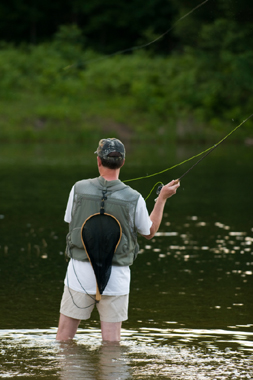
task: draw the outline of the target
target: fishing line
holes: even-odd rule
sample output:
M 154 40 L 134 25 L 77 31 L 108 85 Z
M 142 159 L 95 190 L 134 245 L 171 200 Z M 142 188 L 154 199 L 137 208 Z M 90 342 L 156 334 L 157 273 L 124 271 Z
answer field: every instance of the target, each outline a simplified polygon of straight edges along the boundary
M 153 177 L 154 176 L 159 175 L 175 168 L 184 164 L 185 163 L 190 161 L 204 154 L 205 155 L 201 158 L 180 177 L 178 178 L 178 182 L 179 181 L 191 170 L 199 163 L 209 154 L 215 149 L 230 136 L 246 122 L 253 116 L 253 114 L 251 114 L 248 118 L 243 121 L 236 127 L 223 138 L 216 144 L 209 148 L 185 160 L 180 163 L 177 164 L 158 172 L 148 175 L 132 179 L 130 179 L 123 181 L 124 183 Z M 157 182 L 153 187 L 149 194 L 146 198 L 145 200 L 147 200 L 156 186 L 160 183 L 162 184 L 161 182 Z
M 74 298 L 73 294 L 71 292 L 69 284 L 68 270 L 67 268 L 66 278 L 68 290 L 72 300 L 73 304 L 79 309 L 86 309 L 96 304 L 97 302 L 95 298 L 87 292 L 80 281 L 80 280 L 76 272 L 73 259 L 71 256 L 72 260 L 72 264 L 73 270 L 77 280 L 79 283 L 84 292 L 85 293 L 94 301 L 93 303 L 85 307 L 78 306 L 75 301 Z
M 173 30 L 178 23 L 187 17 L 199 8 L 209 1 L 210 0 L 206 0 L 201 3 L 195 7 L 193 9 L 183 16 L 176 21 L 171 28 L 170 28 L 162 34 L 150 42 L 147 43 L 142 45 L 136 46 L 135 46 L 121 50 L 115 52 L 104 56 L 99 58 L 96 58 L 88 60 L 82 62 L 82 64 L 85 64 L 92 63 L 108 59 L 117 55 L 120 55 L 125 53 L 142 49 L 147 47 L 155 43 L 161 39 L 166 35 L 172 30 Z M 64 70 L 67 70 L 72 68 L 76 66 L 78 64 L 76 63 L 73 64 L 65 67 Z
M 117 55 L 123 54 L 132 51 L 140 50 L 153 44 L 160 40 L 172 30 L 173 30 L 178 23 L 187 17 L 199 8 L 208 2 L 208 0 L 205 0 L 175 22 L 175 24 L 161 35 L 156 38 L 150 42 L 139 46 L 135 46 L 130 48 L 124 49 L 102 57 L 83 61 L 83 64 L 92 63 L 108 59 Z M 136 178 L 123 181 L 124 182 L 129 182 L 149 178 L 161 174 L 179 166 L 193 159 L 205 154 L 200 160 L 199 160 L 178 179 L 179 181 L 191 170 L 201 161 L 217 147 L 243 124 L 249 119 L 253 116 L 253 114 L 245 120 L 239 125 L 235 128 L 226 136 L 215 145 L 196 155 L 184 161 L 169 168 L 167 168 L 159 172 L 144 176 Z M 67 283 L 72 300 L 76 307 L 80 309 L 84 309 L 94 305 L 97 301 L 90 295 L 87 292 L 83 287 L 78 277 L 73 264 L 73 269 L 76 277 L 80 285 L 86 294 L 90 296 L 95 302 L 88 306 L 83 308 L 78 306 L 75 302 L 72 294 L 70 291 L 68 277 L 68 272 L 67 275 Z M 163 186 L 162 182 L 158 181 L 153 187 L 148 195 L 145 200 L 147 200 L 157 185 L 160 184 Z M 64 68 L 64 70 L 68 70 L 78 65 L 75 63 Z
M 149 198 L 153 191 L 157 186 L 158 185 L 160 184 L 161 188 L 163 187 L 163 183 L 160 181 L 156 183 L 152 188 L 150 192 L 146 198 L 145 197 L 145 201 Z
M 185 172 L 179 177 L 177 181 L 181 181 L 182 178 L 187 174 L 198 164 L 205 158 L 215 149 L 229 137 L 245 123 L 253 116 L 252 113 L 248 118 L 243 121 L 223 138 L 216 144 L 209 148 L 177 164 L 158 172 L 148 175 L 136 178 L 123 181 L 124 183 L 149 178 L 166 172 L 184 164 L 185 163 L 190 161 L 204 154 L 204 155 Z M 78 306 L 74 300 L 73 294 L 71 293 L 69 285 L 68 272 L 67 273 L 67 283 L 69 292 L 73 302 L 76 307 L 80 309 L 85 309 L 90 307 L 97 303 L 97 302 L 83 287 L 79 279 L 74 266 L 73 259 L 72 264 L 75 275 L 80 285 L 83 290 L 91 299 L 96 301 L 90 305 L 86 307 L 82 307 Z M 145 202 L 149 198 L 153 191 L 156 186 L 160 184 L 160 186 L 157 191 L 158 195 L 163 185 L 162 181 L 158 181 L 152 188 L 150 192 L 146 198 L 145 197 Z

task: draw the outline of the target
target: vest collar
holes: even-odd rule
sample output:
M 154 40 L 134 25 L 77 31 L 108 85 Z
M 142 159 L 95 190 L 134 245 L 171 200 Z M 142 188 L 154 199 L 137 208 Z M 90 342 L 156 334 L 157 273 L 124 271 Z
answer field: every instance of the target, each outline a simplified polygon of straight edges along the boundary
M 120 190 L 127 187 L 127 185 L 126 185 L 119 180 L 120 179 L 116 180 L 108 181 L 101 176 L 100 176 L 96 178 L 95 177 L 94 181 L 97 185 L 97 186 L 102 188 L 103 189 L 108 189 L 113 191 Z

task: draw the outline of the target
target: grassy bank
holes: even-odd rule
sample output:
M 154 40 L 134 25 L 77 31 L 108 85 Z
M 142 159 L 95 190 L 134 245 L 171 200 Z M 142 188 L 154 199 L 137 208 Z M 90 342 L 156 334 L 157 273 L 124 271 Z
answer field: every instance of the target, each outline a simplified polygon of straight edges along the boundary
M 9 45 L 2 46 L 0 53 L 0 63 L 2 74 L 0 80 L 0 142 L 27 142 L 60 141 L 83 142 L 107 134 L 130 140 L 150 140 L 163 141 L 168 138 L 172 141 L 217 141 L 238 125 L 252 113 L 253 96 L 245 73 L 245 79 L 239 81 L 236 63 L 231 56 L 231 68 L 227 58 L 220 62 L 218 72 L 214 61 L 205 66 L 207 58 L 199 56 L 198 52 L 191 51 L 168 57 L 151 57 L 141 52 L 126 56 L 120 55 L 112 58 L 102 59 L 93 52 L 83 51 L 78 45 L 64 44 L 56 41 L 38 46 L 27 46 L 16 48 Z M 230 140 L 242 141 L 251 136 L 252 120 L 249 120 Z

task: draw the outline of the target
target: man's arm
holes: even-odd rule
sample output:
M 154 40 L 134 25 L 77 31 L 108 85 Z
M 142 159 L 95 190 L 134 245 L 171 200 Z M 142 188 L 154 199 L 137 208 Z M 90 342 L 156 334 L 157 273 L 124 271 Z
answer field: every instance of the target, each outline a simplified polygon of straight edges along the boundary
M 152 222 L 152 225 L 150 229 L 150 234 L 148 235 L 143 235 L 145 238 L 149 240 L 153 238 L 155 234 L 158 230 L 163 216 L 164 207 L 168 198 L 169 198 L 176 193 L 177 189 L 180 185 L 180 184 L 181 183 L 176 180 L 172 180 L 171 182 L 164 186 L 163 186 L 155 204 L 153 210 L 150 215 L 150 218 Z

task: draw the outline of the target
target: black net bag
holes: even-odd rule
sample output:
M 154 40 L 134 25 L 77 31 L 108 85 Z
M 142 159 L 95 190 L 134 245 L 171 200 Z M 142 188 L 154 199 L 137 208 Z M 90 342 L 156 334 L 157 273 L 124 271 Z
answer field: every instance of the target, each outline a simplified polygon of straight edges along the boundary
M 81 235 L 84 248 L 95 273 L 97 287 L 96 300 L 99 301 L 108 282 L 110 277 L 113 256 L 121 239 L 122 231 L 119 221 L 112 215 L 104 213 L 98 213 L 89 217 L 83 224 L 81 230 Z

